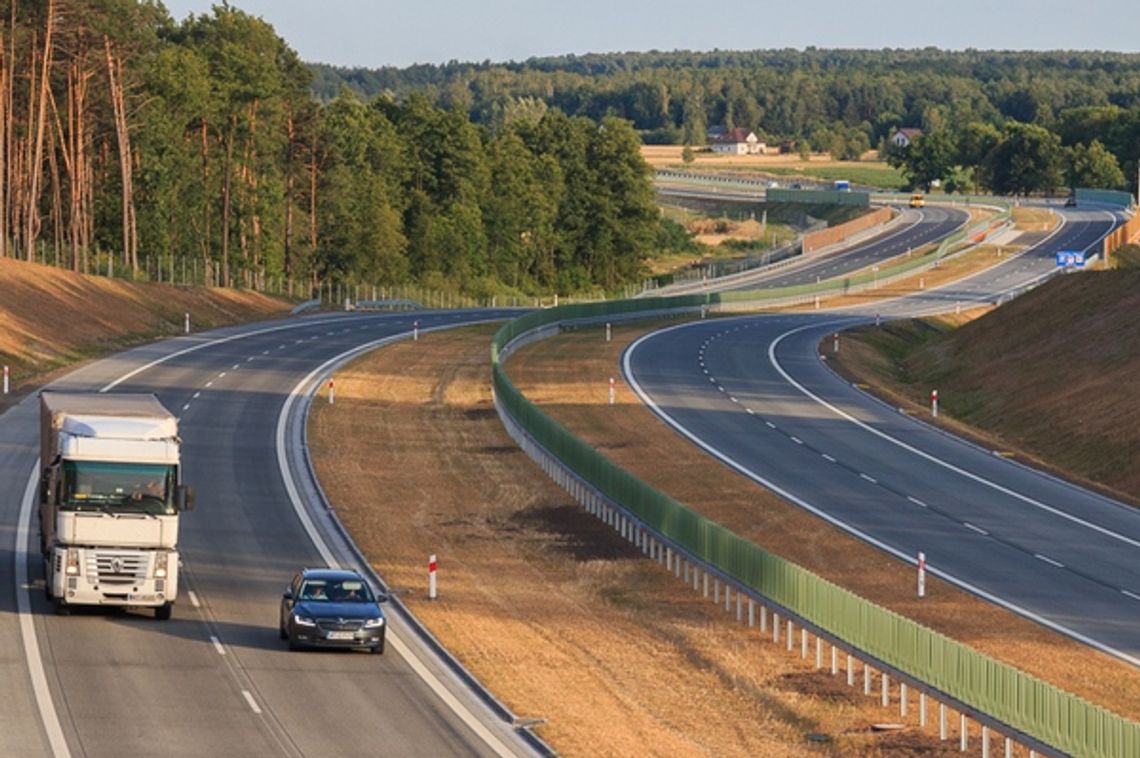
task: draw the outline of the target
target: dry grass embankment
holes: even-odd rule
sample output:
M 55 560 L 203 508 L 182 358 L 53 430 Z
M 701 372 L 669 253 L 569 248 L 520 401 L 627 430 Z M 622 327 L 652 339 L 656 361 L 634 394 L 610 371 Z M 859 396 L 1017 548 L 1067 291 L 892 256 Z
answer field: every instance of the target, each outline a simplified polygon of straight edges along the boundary
M 149 340 L 182 333 L 184 313 L 190 312 L 194 330 L 269 318 L 289 312 L 289 302 L 253 292 L 216 288 L 182 288 L 160 284 L 136 283 L 102 277 L 82 275 L 52 267 L 0 257 L 0 363 L 10 366 L 14 395 L 0 399 L 0 411 L 21 392 L 41 384 L 51 371 Z
M 929 731 L 871 732 L 871 723 L 895 720 L 897 712 L 847 688 L 843 678 L 819 672 L 755 630 L 726 620 L 724 610 L 696 595 L 578 507 L 520 452 L 504 431 L 491 403 L 487 345 L 493 326 L 431 334 L 414 343 L 392 344 L 338 372 L 336 405 L 315 404 L 309 435 L 319 476 L 341 518 L 378 571 L 433 633 L 518 715 L 545 719 L 537 731 L 563 754 L 629 756 L 951 755 L 950 743 L 940 746 Z M 613 419 L 594 378 L 612 372 L 617 346 L 634 332 L 618 329 L 618 339 L 600 356 L 595 333 L 587 344 L 545 343 L 513 363 L 511 370 L 549 378 L 527 388 L 541 398 L 567 389 L 585 419 Z M 665 433 L 623 394 L 619 412 L 636 426 L 636 435 L 609 435 L 603 443 L 607 452 L 656 455 L 655 442 L 681 440 Z M 426 560 L 438 554 L 440 597 L 434 602 L 426 600 Z M 822 542 L 812 541 L 809 551 L 826 549 Z M 824 735 L 822 744 L 808 739 L 809 734 Z M 681 458 L 698 458 L 685 446 Z
M 606 383 L 598 377 L 617 376 L 620 350 L 646 328 L 616 328 L 613 343 L 602 343 L 599 330 L 582 330 L 528 346 L 512 356 L 508 373 L 525 395 L 574 432 L 622 466 L 696 510 L 771 551 L 777 553 L 873 601 L 1122 714 L 1140 714 L 1140 671 L 938 581 L 928 584 L 928 597 L 919 602 L 913 595 L 913 568 L 837 530 L 718 464 L 663 426 L 624 386 L 619 387 L 617 407 L 608 407 Z M 992 372 L 996 364 L 991 361 L 980 364 Z M 1032 334 L 1024 336 L 1026 344 L 1033 344 Z M 1051 354 L 1044 346 L 1041 356 Z

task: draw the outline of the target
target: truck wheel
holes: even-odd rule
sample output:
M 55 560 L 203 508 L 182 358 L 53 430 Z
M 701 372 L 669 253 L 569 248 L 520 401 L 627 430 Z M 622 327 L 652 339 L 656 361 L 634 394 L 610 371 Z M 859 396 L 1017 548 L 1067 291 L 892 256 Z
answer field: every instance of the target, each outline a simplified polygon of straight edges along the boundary
M 155 607 L 155 618 L 159 620 L 168 620 L 171 618 L 172 614 L 173 603 L 167 602 L 160 606 Z
M 45 556 L 44 561 L 44 588 L 46 599 L 50 601 L 55 599 L 52 590 L 52 582 L 49 569 L 50 567 L 50 559 Z
M 66 616 L 71 614 L 71 608 L 61 599 L 56 598 L 54 608 L 56 615 Z

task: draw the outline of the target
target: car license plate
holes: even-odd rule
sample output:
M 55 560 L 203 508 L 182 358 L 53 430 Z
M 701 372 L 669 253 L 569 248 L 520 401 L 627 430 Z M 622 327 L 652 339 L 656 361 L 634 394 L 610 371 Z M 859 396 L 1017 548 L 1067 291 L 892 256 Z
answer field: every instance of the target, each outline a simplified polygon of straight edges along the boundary
M 327 633 L 327 639 L 332 640 L 350 640 L 354 638 L 354 632 L 350 631 L 331 631 Z
M 154 602 L 156 599 L 156 595 L 152 593 L 150 594 L 133 593 L 128 595 L 128 602 Z

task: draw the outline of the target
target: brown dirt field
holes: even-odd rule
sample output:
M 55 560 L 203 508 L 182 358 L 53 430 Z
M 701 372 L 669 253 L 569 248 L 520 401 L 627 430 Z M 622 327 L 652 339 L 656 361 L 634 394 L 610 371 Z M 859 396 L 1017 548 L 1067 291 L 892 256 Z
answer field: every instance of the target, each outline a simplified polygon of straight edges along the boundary
M 900 732 L 872 733 L 870 724 L 897 720 L 897 704 L 888 709 L 846 687 L 844 677 L 814 671 L 814 651 L 806 662 L 745 625 L 725 621 L 723 607 L 702 599 L 575 504 L 520 452 L 501 426 L 491 402 L 487 345 L 494 326 L 444 332 L 386 347 L 338 372 L 336 405 L 315 404 L 309 433 L 317 472 L 337 512 L 378 571 L 431 631 L 519 716 L 544 719 L 537 732 L 564 755 L 867 756 L 950 755 L 950 747 L 912 726 Z M 439 600 L 426 600 L 426 559 L 433 552 L 439 559 Z M 552 363 L 532 364 L 539 373 L 567 376 L 565 355 L 555 350 Z M 574 367 L 569 373 L 581 383 L 586 372 Z M 815 732 L 826 736 L 824 744 L 807 740 Z M 366 447 L 355 442 L 366 435 L 373 442 Z
M 691 168 L 750 168 L 761 169 L 766 166 L 793 167 L 806 163 L 797 153 L 756 155 L 740 155 L 694 150 L 694 162 L 686 165 Z M 665 145 L 649 145 L 641 147 L 641 156 L 653 168 L 663 168 L 684 166 L 682 156 L 683 146 Z M 835 161 L 825 153 L 811 155 L 809 161 L 815 167 L 859 166 L 859 162 Z M 872 151 L 871 156 L 877 155 Z
M 600 329 L 584 329 L 528 346 L 512 356 L 508 366 L 512 380 L 525 395 L 574 432 L 631 472 L 753 542 L 869 599 L 1116 712 L 1135 717 L 1140 711 L 1140 671 L 940 582 L 928 582 L 926 600 L 914 599 L 914 568 L 836 530 L 719 464 L 661 424 L 620 381 L 617 407 L 607 406 L 608 388 L 598 377 L 619 376 L 618 363 L 621 351 L 629 341 L 648 330 L 644 325 L 615 328 L 612 343 L 602 341 Z M 664 459 L 672 462 L 667 468 L 656 464 Z
M 1057 216 L 1051 209 L 1045 208 L 1015 207 L 1011 209 L 1011 217 L 1016 227 L 1024 231 L 1046 231 L 1052 229 L 1058 222 Z
M 13 394 L 6 399 L 10 402 L 26 389 L 42 384 L 49 372 L 89 358 L 157 338 L 182 333 L 184 313 L 190 312 L 193 331 L 235 323 L 264 319 L 288 313 L 291 304 L 283 300 L 253 292 L 216 288 L 181 288 L 163 284 L 133 283 L 118 279 L 83 275 L 48 266 L 0 257 L 0 349 L 0 363 L 10 365 Z M 0 396 L 0 412 L 7 406 Z

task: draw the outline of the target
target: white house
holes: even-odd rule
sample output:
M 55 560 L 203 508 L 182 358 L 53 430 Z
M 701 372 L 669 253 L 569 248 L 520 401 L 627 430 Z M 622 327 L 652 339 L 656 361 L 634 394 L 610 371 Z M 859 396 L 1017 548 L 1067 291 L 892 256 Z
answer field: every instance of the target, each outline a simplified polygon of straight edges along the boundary
M 766 149 L 766 144 L 757 137 L 754 132 L 742 127 L 738 127 L 721 133 L 711 135 L 709 143 L 712 152 L 742 155 L 757 154 L 763 155 Z
M 903 148 L 909 147 L 912 141 L 918 137 L 922 136 L 923 132 L 921 129 L 913 128 L 902 128 L 897 130 L 890 140 L 896 147 Z

